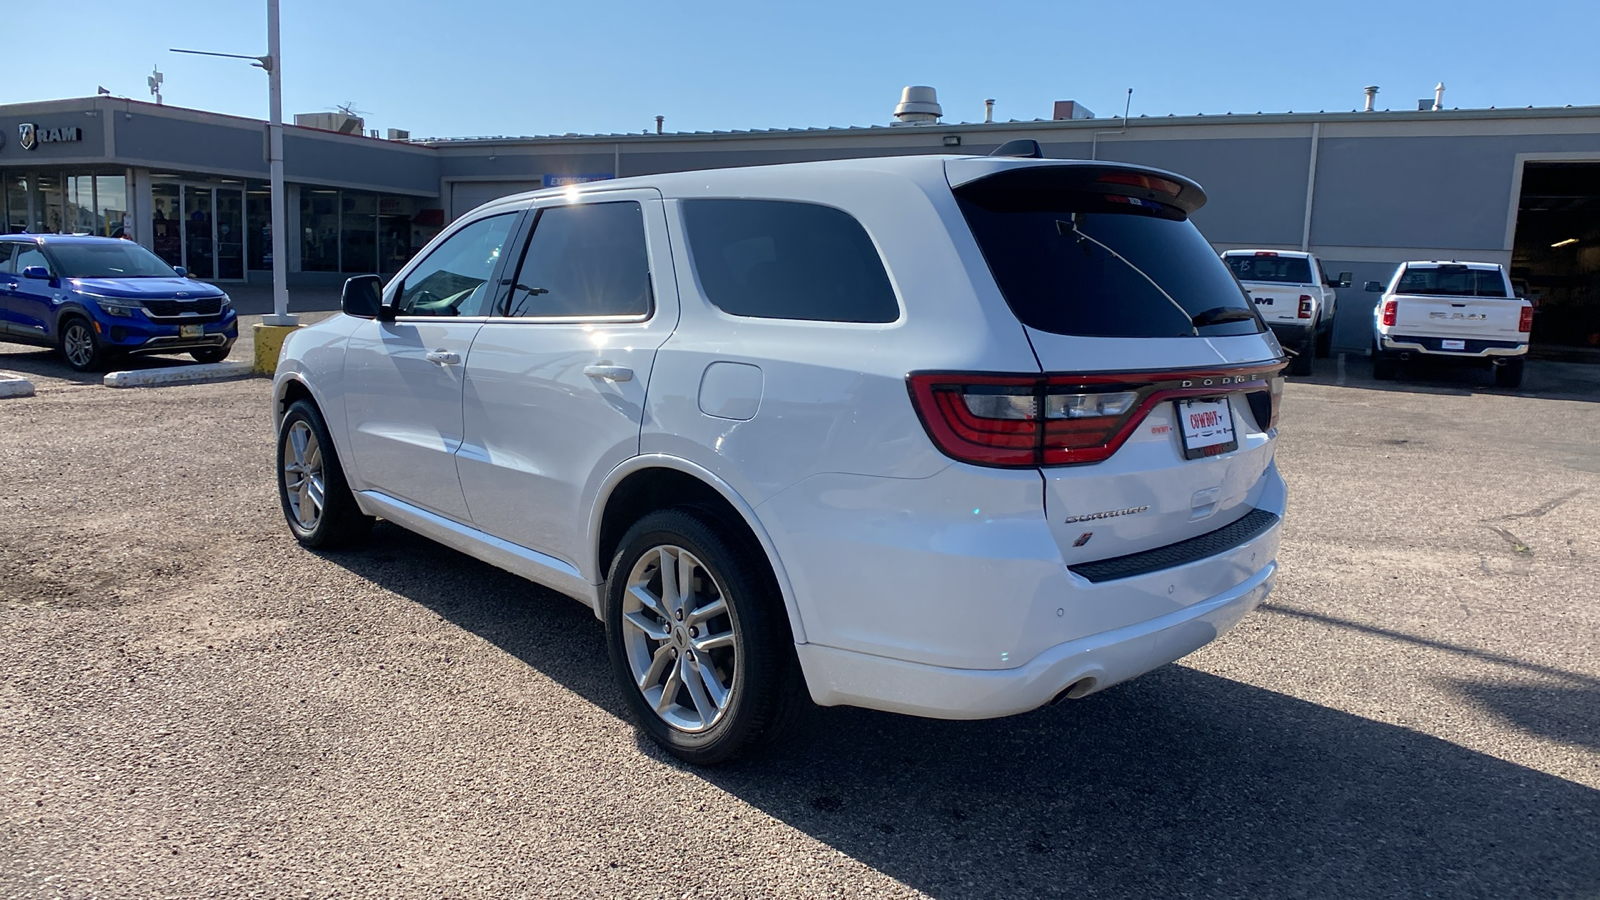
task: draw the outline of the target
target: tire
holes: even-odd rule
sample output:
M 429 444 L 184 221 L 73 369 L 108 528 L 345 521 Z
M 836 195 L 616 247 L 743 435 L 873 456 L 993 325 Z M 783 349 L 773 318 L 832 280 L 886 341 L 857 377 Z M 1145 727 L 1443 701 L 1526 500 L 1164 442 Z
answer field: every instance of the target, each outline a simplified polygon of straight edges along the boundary
M 1374 380 L 1393 380 L 1397 377 L 1398 369 L 1398 361 L 1391 357 L 1384 355 L 1375 340 L 1372 351 L 1373 373 Z
M 605 597 L 606 638 L 613 672 L 638 728 L 668 752 L 689 764 L 707 766 L 725 762 L 777 738 L 798 706 L 799 679 L 784 607 L 758 548 L 725 536 L 701 510 L 680 508 L 653 512 L 641 518 L 624 536 L 610 568 Z M 686 599 L 674 586 L 686 570 L 698 584 Z M 674 583 L 663 583 L 668 572 Z
M 232 343 L 223 347 L 199 349 L 190 352 L 191 357 L 199 363 L 216 363 L 225 360 L 231 352 Z
M 79 315 L 73 315 L 61 320 L 57 347 L 69 367 L 80 372 L 94 372 L 104 368 L 108 357 L 91 322 Z
M 1515 389 L 1520 387 L 1523 379 L 1525 360 L 1518 358 L 1507 362 L 1494 368 L 1494 377 L 1496 385 L 1502 388 Z
M 1315 343 L 1316 347 L 1316 356 L 1320 358 L 1328 358 L 1331 354 L 1332 330 L 1331 326 L 1317 335 Z
M 1296 376 L 1309 376 L 1313 374 L 1315 356 L 1314 351 L 1314 340 L 1296 349 L 1296 355 L 1291 358 L 1289 369 L 1289 374 Z
M 354 544 L 366 537 L 372 526 L 374 518 L 362 514 L 349 488 L 331 438 L 317 408 L 307 399 L 292 404 L 279 429 L 277 445 L 277 480 L 281 506 L 291 532 L 299 543 L 313 549 L 330 549 Z M 321 503 L 315 497 L 320 483 Z

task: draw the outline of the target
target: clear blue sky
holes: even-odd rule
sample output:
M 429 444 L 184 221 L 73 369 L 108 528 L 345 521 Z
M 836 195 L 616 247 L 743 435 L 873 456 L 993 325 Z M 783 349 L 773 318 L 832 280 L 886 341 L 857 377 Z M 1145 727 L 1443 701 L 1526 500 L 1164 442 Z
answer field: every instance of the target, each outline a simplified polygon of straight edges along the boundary
M 1448 107 L 1600 105 L 1600 5 L 1590 0 L 1543 0 L 1539 2 L 1215 2 L 893 2 L 821 0 L 780 5 L 758 2 L 611 2 L 546 4 L 512 0 L 282 0 L 286 116 L 354 101 L 372 127 L 408 128 L 416 137 L 646 130 L 663 114 L 668 131 L 885 124 L 904 84 L 935 85 L 948 122 L 982 120 L 984 98 L 996 98 L 998 119 L 1048 117 L 1054 99 L 1077 99 L 1105 118 L 1120 114 L 1126 88 L 1133 87 L 1133 115 L 1348 110 L 1361 105 L 1363 85 L 1380 84 L 1379 108 L 1412 109 L 1442 79 Z M 165 0 L 161 3 L 91 0 L 71 5 L 70 18 L 10 43 L 30 51 L 10 58 L 0 103 L 93 95 L 100 84 L 120 95 L 149 99 L 145 77 L 159 64 L 167 104 L 265 118 L 266 77 L 246 62 L 171 54 L 169 46 L 254 54 L 265 52 L 265 0 Z

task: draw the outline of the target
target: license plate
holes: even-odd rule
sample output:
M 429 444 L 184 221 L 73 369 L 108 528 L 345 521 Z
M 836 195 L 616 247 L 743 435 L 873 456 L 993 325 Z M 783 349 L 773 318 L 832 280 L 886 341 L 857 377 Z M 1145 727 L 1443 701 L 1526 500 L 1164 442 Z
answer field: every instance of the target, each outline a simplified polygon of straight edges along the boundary
M 186 338 L 202 336 L 204 329 L 202 325 L 180 325 L 180 336 Z
M 1444 339 L 1440 342 L 1443 350 L 1465 350 L 1466 343 L 1465 340 Z
M 1185 459 L 1193 459 L 1217 455 L 1236 449 L 1238 445 L 1233 424 L 1230 405 L 1226 397 L 1194 400 L 1180 400 L 1175 402 Z

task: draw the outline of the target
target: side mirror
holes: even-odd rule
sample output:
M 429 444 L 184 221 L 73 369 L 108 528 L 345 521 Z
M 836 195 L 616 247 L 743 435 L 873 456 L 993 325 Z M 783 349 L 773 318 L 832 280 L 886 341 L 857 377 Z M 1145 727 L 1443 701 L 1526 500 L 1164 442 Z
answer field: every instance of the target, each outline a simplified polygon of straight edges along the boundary
M 1353 272 L 1340 272 L 1335 286 L 1339 288 L 1350 288 L 1353 282 Z
M 1384 286 L 1381 282 L 1375 281 L 1366 281 L 1363 289 L 1367 292 L 1382 293 L 1384 290 Z
M 43 266 L 26 266 L 23 271 L 23 277 L 27 279 L 46 280 L 50 280 L 51 276 L 47 268 Z
M 173 269 L 177 276 L 181 278 L 185 278 L 188 276 L 188 272 L 184 266 L 175 266 Z
M 341 297 L 341 308 L 344 313 L 351 316 L 365 318 L 380 318 L 382 309 L 381 296 L 382 288 L 381 279 L 375 275 L 362 275 L 347 279 L 343 286 Z

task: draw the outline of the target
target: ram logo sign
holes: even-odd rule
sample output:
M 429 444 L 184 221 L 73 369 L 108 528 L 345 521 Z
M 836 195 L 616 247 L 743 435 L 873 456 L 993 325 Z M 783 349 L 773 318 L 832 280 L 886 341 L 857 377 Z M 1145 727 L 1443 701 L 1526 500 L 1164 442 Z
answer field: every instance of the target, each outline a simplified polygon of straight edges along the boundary
M 39 128 L 35 123 L 20 123 L 19 128 L 19 143 L 23 150 L 35 150 L 40 143 L 56 143 L 77 142 L 82 140 L 82 128 L 74 126 L 47 128 Z

